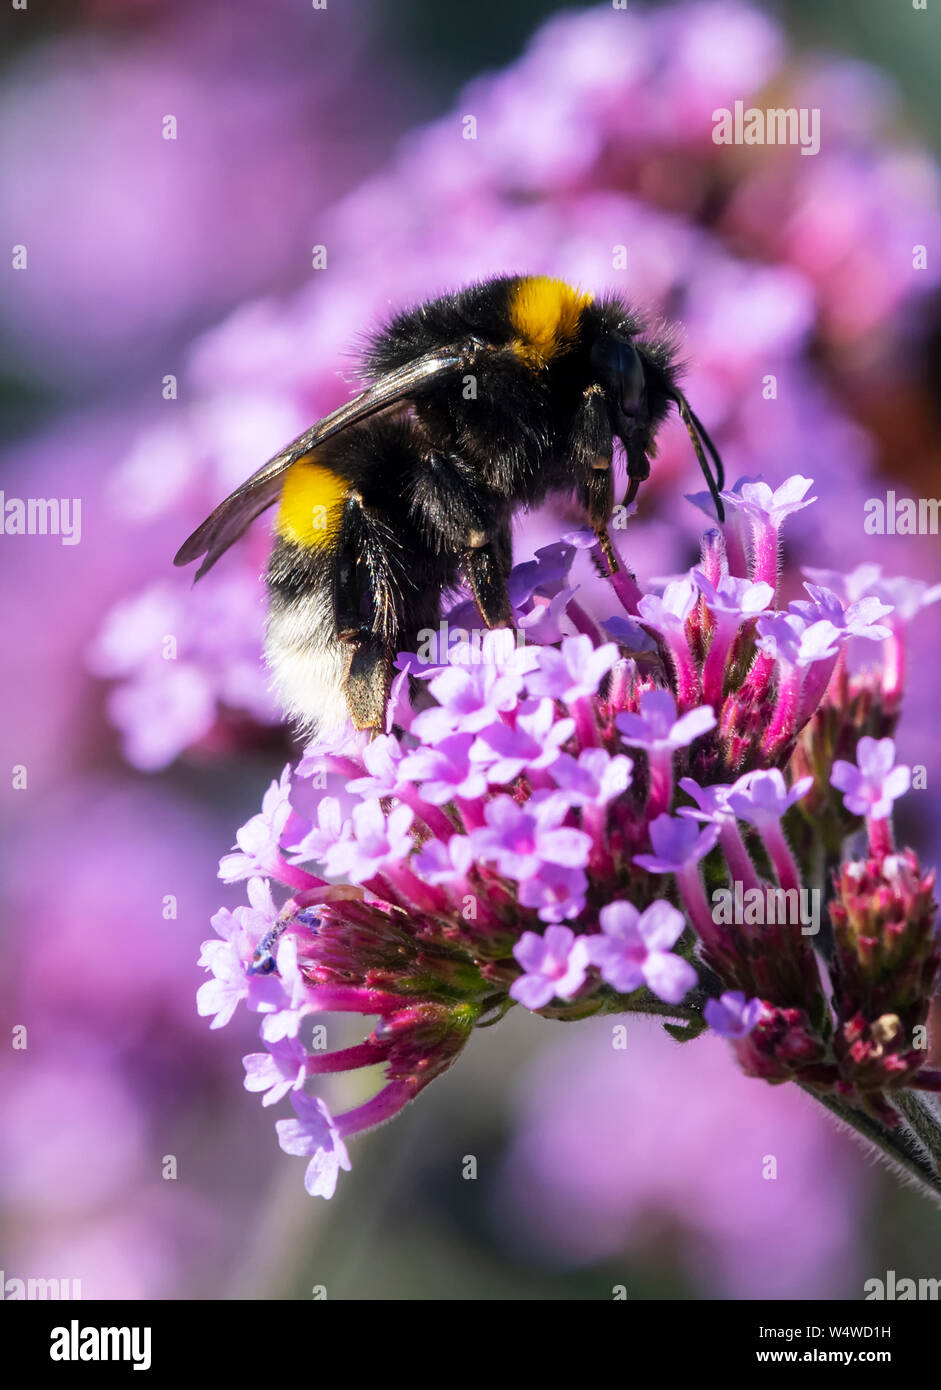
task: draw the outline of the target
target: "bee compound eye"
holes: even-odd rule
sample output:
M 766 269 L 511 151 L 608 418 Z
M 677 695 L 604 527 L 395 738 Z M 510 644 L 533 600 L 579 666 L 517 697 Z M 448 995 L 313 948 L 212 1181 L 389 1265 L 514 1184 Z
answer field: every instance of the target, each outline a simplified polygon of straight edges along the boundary
M 629 418 L 639 414 L 645 398 L 645 379 L 643 365 L 639 354 L 631 342 L 623 338 L 609 337 L 598 341 L 592 350 L 592 360 L 604 384 L 616 394 L 623 415 Z
M 620 352 L 619 371 L 621 409 L 628 418 L 638 413 L 644 401 L 645 393 L 645 379 L 643 367 L 640 357 L 633 345 L 625 344 Z

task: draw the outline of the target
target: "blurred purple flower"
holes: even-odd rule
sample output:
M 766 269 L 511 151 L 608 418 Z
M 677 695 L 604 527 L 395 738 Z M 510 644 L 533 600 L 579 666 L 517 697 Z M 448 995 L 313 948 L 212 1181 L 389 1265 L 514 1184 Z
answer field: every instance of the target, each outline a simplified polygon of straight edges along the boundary
M 740 991 L 727 991 L 717 999 L 711 999 L 706 1002 L 704 1009 L 704 1016 L 710 1028 L 720 1036 L 727 1039 L 737 1039 L 745 1037 L 753 1030 L 762 1014 L 763 1006 L 759 999 L 746 1000 L 744 993 Z
M 736 1073 L 725 1047 L 705 1037 L 681 1048 L 641 1020 L 590 1020 L 549 1043 L 519 1077 L 514 1135 L 496 1197 L 495 1220 L 517 1250 L 521 1242 L 543 1266 L 580 1266 L 611 1262 L 684 1271 L 692 1292 L 706 1298 L 782 1298 L 858 1296 L 858 1261 L 862 1255 L 860 1212 L 870 1181 L 850 1141 L 790 1087 L 762 1087 Z M 768 1181 L 768 1154 L 776 1158 L 777 1181 Z M 678 1116 L 682 1116 L 683 1143 L 676 1143 Z M 769 1261 L 769 1247 L 780 1253 Z
M 244 3 L 198 9 L 166 5 L 153 23 L 99 27 L 86 23 L 43 36 L 11 59 L 0 109 L 0 157 L 7 172 L 0 198 L 0 218 L 28 248 L 32 272 L 21 276 L 5 312 L 10 357 L 47 378 L 96 380 L 134 365 L 159 386 L 185 335 L 244 296 L 303 274 L 309 221 L 385 148 L 408 111 L 391 62 L 361 81 L 362 31 L 340 13 L 313 32 L 289 2 L 273 0 L 264 14 Z M 360 119 L 353 123 L 336 119 L 337 108 L 355 89 Z M 330 141 L 309 138 L 326 118 L 332 123 Z M 68 224 L 47 214 L 51 205 L 71 208 Z

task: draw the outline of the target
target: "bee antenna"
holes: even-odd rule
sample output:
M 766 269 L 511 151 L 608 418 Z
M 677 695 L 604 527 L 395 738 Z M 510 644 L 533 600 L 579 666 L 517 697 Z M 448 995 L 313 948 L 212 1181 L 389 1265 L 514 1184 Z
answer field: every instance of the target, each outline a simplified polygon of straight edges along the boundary
M 671 397 L 677 405 L 679 412 L 688 432 L 704 477 L 716 508 L 718 521 L 725 522 L 724 506 L 720 494 L 725 484 L 725 475 L 723 463 L 717 449 L 702 423 L 691 409 L 682 393 L 676 391 Z M 715 468 L 715 476 L 704 453 L 703 444 L 708 451 Z

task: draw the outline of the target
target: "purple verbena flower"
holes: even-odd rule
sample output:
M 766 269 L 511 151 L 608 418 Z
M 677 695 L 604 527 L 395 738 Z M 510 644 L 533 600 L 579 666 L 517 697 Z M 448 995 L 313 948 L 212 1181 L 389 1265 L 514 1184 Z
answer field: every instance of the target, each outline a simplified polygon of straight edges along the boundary
M 666 901 L 657 900 L 640 913 L 629 901 L 619 901 L 602 908 L 599 914 L 602 935 L 586 938 L 585 947 L 588 958 L 599 970 L 605 982 L 620 993 L 628 994 L 644 985 L 665 1002 L 678 1003 L 697 983 L 697 973 L 689 962 L 671 952 L 686 924 L 682 913 Z
M 758 622 L 758 636 L 756 645 L 774 659 L 798 668 L 807 667 L 815 662 L 832 658 L 838 654 L 841 631 L 831 622 L 825 619 L 809 622 L 798 613 L 778 613 L 760 618 Z
M 774 600 L 774 588 L 766 582 L 753 582 L 745 578 L 729 575 L 724 575 L 716 586 L 700 570 L 696 569 L 693 574 L 710 610 L 717 615 L 721 614 L 740 621 L 755 617 L 764 612 Z
M 515 946 L 513 954 L 525 973 L 516 979 L 510 987 L 510 996 L 531 1010 L 543 1009 L 553 998 L 570 999 L 583 985 L 587 971 L 587 963 L 584 939 L 578 939 L 568 926 L 549 926 L 542 936 L 532 932 L 525 932 Z
M 284 846 L 290 855 L 288 862 L 294 864 L 322 861 L 335 845 L 348 839 L 353 833 L 352 821 L 343 818 L 339 800 L 332 796 L 322 796 L 317 805 L 315 822 L 307 826 L 296 844 Z
M 651 689 L 641 693 L 639 714 L 625 713 L 617 716 L 616 724 L 626 745 L 652 751 L 672 752 L 688 745 L 714 727 L 716 722 L 714 711 L 708 706 L 699 707 L 677 718 L 676 702 L 668 690 Z
M 421 747 L 406 755 L 399 766 L 399 774 L 402 779 L 422 783 L 422 795 L 431 805 L 442 805 L 456 797 L 473 799 L 484 795 L 488 777 L 471 755 L 476 737 L 470 733 L 460 733 L 443 738 L 434 748 Z M 525 757 L 520 763 L 525 766 Z
M 538 876 L 522 880 L 519 885 L 519 901 L 522 906 L 535 909 L 541 921 L 551 923 L 577 918 L 585 908 L 588 879 L 584 869 L 566 867 L 558 864 L 544 863 Z
M 560 648 L 545 647 L 539 649 L 539 667 L 526 679 L 530 694 L 560 700 L 567 704 L 595 694 L 602 679 L 611 670 L 618 658 L 617 646 L 611 643 L 596 648 L 587 634 L 579 634 L 562 640 Z
M 685 777 L 678 781 L 678 786 L 696 801 L 697 807 L 680 807 L 677 814 L 706 823 L 723 824 L 734 821 L 735 815 L 729 804 L 729 794 L 734 784 L 714 784 L 702 787 L 693 778 Z
M 376 799 L 396 795 L 403 775 L 400 765 L 402 749 L 397 738 L 389 734 L 381 734 L 364 746 L 361 754 L 368 776 L 349 781 L 348 790 L 365 798 Z
M 740 511 L 753 520 L 770 523 L 777 530 L 788 516 L 818 500 L 805 496 L 813 485 L 813 480 L 795 474 L 774 490 L 764 481 L 744 482 L 739 492 L 725 491 L 721 494 L 725 502 L 732 508 Z
M 379 873 L 387 862 L 405 859 L 413 846 L 409 832 L 413 819 L 413 812 L 407 805 L 399 805 L 386 818 L 378 801 L 370 800 L 354 807 L 352 815 L 353 825 L 353 837 L 337 844 L 329 850 L 325 860 L 326 870 L 331 876 L 347 875 L 353 883 L 363 883 Z
M 291 1091 L 300 1091 L 307 1075 L 306 1053 L 296 1037 L 287 1037 L 269 1044 L 267 1052 L 250 1054 L 242 1058 L 246 1073 L 244 1083 L 245 1089 L 251 1092 L 263 1092 L 262 1105 L 267 1106 L 275 1104 Z
M 556 786 L 566 792 L 570 805 L 605 805 L 626 791 L 631 782 L 633 761 L 623 753 L 613 756 L 600 747 L 581 750 L 577 759 L 568 754 L 561 754 L 552 762 L 552 778 Z
M 308 1194 L 330 1198 L 335 1191 L 339 1170 L 349 1171 L 351 1166 L 347 1150 L 329 1111 L 322 1099 L 296 1091 L 290 1098 L 298 1118 L 275 1122 L 280 1146 L 285 1153 L 310 1158 L 305 1175 L 305 1188 Z
M 280 854 L 280 841 L 291 815 L 291 766 L 286 765 L 278 782 L 272 782 L 262 801 L 262 810 L 236 831 L 236 844 L 238 852 L 224 856 L 220 861 L 218 874 L 224 882 L 231 883 L 259 874 L 271 874 Z
M 813 777 L 801 778 L 788 790 L 780 769 L 774 768 L 767 771 L 757 771 L 746 774 L 729 789 L 726 796 L 727 803 L 735 815 L 759 829 L 771 822 L 777 822 L 793 804 L 806 795 L 813 783 Z
M 702 568 L 653 599 L 623 573 L 612 575 L 585 607 L 574 603 L 567 570 L 582 551 L 573 545 L 540 556 L 519 587 L 521 604 L 551 610 L 545 646 L 517 645 L 511 632 L 450 644 L 446 666 L 423 667 L 416 654 L 401 653 L 395 708 L 375 737 L 345 733 L 307 748 L 295 782 L 287 771 L 269 788 L 260 814 L 243 827 L 225 872 L 232 878 L 249 874 L 249 904 L 213 919 L 221 940 L 206 945 L 200 962 L 214 973 L 199 992 L 199 1009 L 222 1027 L 240 1003 L 259 1016 L 267 1051 L 246 1058 L 246 1085 L 273 1103 L 290 1094 L 306 1113 L 283 1131 L 311 1159 L 310 1190 L 333 1191 L 342 1139 L 389 1119 L 455 1060 L 475 1025 L 498 1018 L 511 1000 L 554 1018 L 623 1011 L 643 986 L 694 1029 L 706 1021 L 729 1040 L 739 1064 L 750 1075 L 853 1096 L 890 1124 L 889 1086 L 933 1088 L 941 1081 L 914 1051 L 883 1046 L 893 1025 L 866 980 L 905 941 L 917 952 L 907 985 L 895 989 L 908 1028 L 924 1017 L 936 968 L 930 883 L 909 851 L 896 852 L 884 818 L 908 775 L 861 726 L 891 727 L 903 682 L 890 637 L 880 647 L 876 671 L 852 676 L 838 657 L 850 636 L 877 637 L 886 604 L 866 594 L 845 606 L 837 590 L 815 589 L 788 613 L 768 612 L 779 582 L 776 521 L 754 521 L 751 578 L 732 570 L 734 516 L 723 535 L 712 529 L 702 541 Z M 826 989 L 811 942 L 786 918 L 816 864 L 812 844 L 833 844 L 840 827 L 815 832 L 833 751 L 840 741 L 859 748 L 859 765 L 832 764 L 833 784 L 845 781 L 846 806 L 866 810 L 871 852 L 859 881 L 873 879 L 896 918 L 872 920 L 849 865 L 840 874 L 841 953 L 832 988 L 839 1035 L 828 1027 Z M 375 1095 L 330 1121 L 302 1088 L 309 1075 L 382 1066 L 386 1076 Z M 309 1052 L 301 1043 L 302 1025 L 311 1014 L 352 1013 L 375 1020 L 363 1040 L 331 1053 Z M 615 598 L 631 623 L 657 618 L 657 639 L 636 662 L 605 641 L 597 615 Z M 335 796 L 311 805 L 314 773 L 342 776 L 353 805 L 347 821 Z M 701 966 L 722 983 L 721 998 L 706 1003 L 696 987 Z M 260 868 L 294 895 L 279 909 Z M 697 941 L 688 958 L 672 950 L 688 923 Z M 421 714 L 410 708 L 408 682 L 423 677 Z M 758 927 L 749 914 L 755 892 L 770 914 Z M 314 859 L 339 883 L 324 882 L 301 866 Z M 672 906 L 649 875 L 671 877 Z M 726 878 L 728 905 L 705 894 Z M 563 635 L 557 621 L 564 609 L 579 630 Z M 797 490 L 771 508 L 802 506 Z M 669 814 L 678 792 L 692 801 Z M 623 748 L 641 749 L 638 768 Z M 595 563 L 605 558 L 587 536 Z
M 575 589 L 563 589 L 548 602 L 536 603 L 530 611 L 521 615 L 518 620 L 519 629 L 525 634 L 527 640 L 540 645 L 548 645 L 561 642 L 565 636 L 571 635 L 572 620 L 566 617 L 566 610 L 576 591 Z M 561 625 L 564 618 L 568 624 L 567 630 Z
M 884 640 L 890 636 L 890 629 L 878 621 L 892 613 L 893 607 L 884 603 L 876 596 L 872 595 L 858 599 L 845 607 L 835 592 L 806 582 L 804 586 L 810 596 L 810 601 L 792 601 L 789 607 L 791 612 L 797 614 L 811 625 L 822 620 L 828 622 L 838 630 L 848 636 L 876 640 Z
M 696 596 L 696 586 L 689 577 L 668 581 L 662 597 L 647 594 L 638 605 L 638 613 L 645 623 L 655 628 L 664 635 L 681 631 L 695 604 Z
M 201 1016 L 214 1015 L 211 1028 L 221 1028 L 230 1021 L 239 1003 L 245 1000 L 250 1008 L 275 1007 L 283 992 L 279 981 L 247 974 L 255 948 L 277 923 L 278 915 L 268 881 L 255 877 L 249 880 L 247 887 L 249 906 L 236 908 L 233 913 L 224 908 L 212 917 L 211 924 L 222 940 L 204 942 L 198 964 L 211 970 L 214 978 L 201 985 L 197 995 L 198 1012 Z
M 592 840 L 584 831 L 563 825 L 568 809 L 565 797 L 552 797 L 531 804 L 531 808 L 519 806 L 511 797 L 502 795 L 487 803 L 485 810 L 486 826 L 471 833 L 474 852 L 485 862 L 494 862 L 501 873 L 519 881 L 536 877 L 545 862 L 567 868 L 585 868 Z
M 857 764 L 840 759 L 833 763 L 830 780 L 832 785 L 842 791 L 845 805 L 853 814 L 866 816 L 877 821 L 891 816 L 893 802 L 909 790 L 911 783 L 911 769 L 907 765 L 895 763 L 895 744 L 892 738 L 875 739 L 864 735 L 857 744 Z
M 474 666 L 455 665 L 433 677 L 429 687 L 438 705 L 417 715 L 412 726 L 417 736 L 430 741 L 436 741 L 454 732 L 475 733 L 491 724 L 501 713 L 514 708 L 523 685 L 523 674 L 517 671 L 499 669 L 495 664 L 484 663 Z
M 510 783 L 526 769 L 532 772 L 551 767 L 559 757 L 561 748 L 572 736 L 575 726 L 574 720 L 567 718 L 557 719 L 553 700 L 546 698 L 524 702 L 519 705 L 513 728 L 500 722 L 481 730 L 470 752 L 470 761 L 485 769 L 487 781 L 500 785 Z
M 734 1040 L 746 1037 L 752 1032 L 762 1015 L 764 1006 L 758 997 L 747 1001 L 743 991 L 726 991 L 717 999 L 711 999 L 706 1002 L 704 1009 L 704 1017 L 714 1032 L 727 1039 Z
M 654 853 L 635 855 L 634 862 L 651 873 L 677 873 L 705 856 L 715 844 L 718 837 L 718 827 L 711 825 L 700 831 L 690 819 L 663 813 L 650 823 L 649 830 Z

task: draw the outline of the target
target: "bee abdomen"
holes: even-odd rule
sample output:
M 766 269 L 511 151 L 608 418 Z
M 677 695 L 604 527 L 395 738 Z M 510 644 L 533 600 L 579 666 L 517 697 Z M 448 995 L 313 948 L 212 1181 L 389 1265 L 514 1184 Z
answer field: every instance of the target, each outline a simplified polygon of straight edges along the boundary
M 265 640 L 265 656 L 271 672 L 273 692 L 290 717 L 296 720 L 305 734 L 326 734 L 338 732 L 350 723 L 344 687 L 350 664 L 350 647 L 339 640 L 336 630 L 332 592 L 332 552 L 306 549 L 279 537 L 269 563 L 267 579 L 270 601 Z

